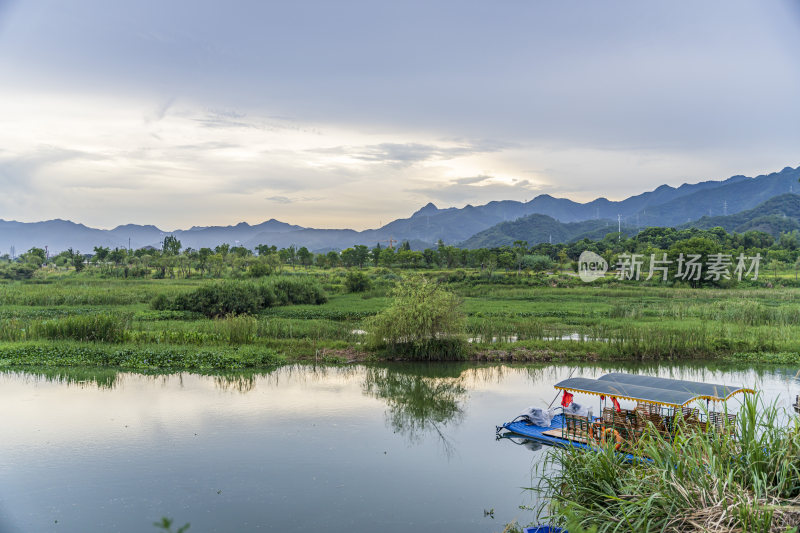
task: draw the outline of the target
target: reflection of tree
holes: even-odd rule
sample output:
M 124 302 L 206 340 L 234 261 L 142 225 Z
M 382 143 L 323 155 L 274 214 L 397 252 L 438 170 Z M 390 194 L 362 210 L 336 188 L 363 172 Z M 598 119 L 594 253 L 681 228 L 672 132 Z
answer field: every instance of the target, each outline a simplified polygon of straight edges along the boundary
M 113 369 L 101 368 L 61 367 L 63 368 L 33 368 L 22 371 L 4 370 L 3 373 L 16 375 L 34 381 L 46 381 L 84 388 L 113 389 L 120 384 L 121 376 L 119 372 Z
M 386 401 L 388 407 L 387 421 L 394 431 L 404 434 L 412 441 L 418 441 L 426 432 L 434 432 L 442 441 L 447 450 L 451 446 L 442 428 L 451 422 L 458 424 L 463 418 L 463 403 L 466 399 L 467 390 L 460 372 L 454 372 L 450 365 L 420 365 L 399 365 L 385 368 L 371 367 L 366 368 L 363 389 L 365 394 Z
M 239 373 L 237 374 L 222 374 L 213 376 L 214 381 L 217 388 L 223 391 L 236 391 L 240 393 L 246 393 L 250 392 L 255 388 L 257 379 L 257 373 Z

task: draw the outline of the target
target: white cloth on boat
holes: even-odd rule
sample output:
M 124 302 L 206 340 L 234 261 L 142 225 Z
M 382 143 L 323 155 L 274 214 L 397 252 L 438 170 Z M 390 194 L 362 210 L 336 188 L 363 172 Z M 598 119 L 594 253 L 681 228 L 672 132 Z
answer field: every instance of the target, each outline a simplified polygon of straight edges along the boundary
M 544 427 L 548 427 L 552 424 L 552 419 L 555 414 L 555 409 L 546 409 L 534 407 L 529 407 L 520 414 L 517 418 L 525 418 L 534 425 Z
M 583 416 L 588 416 L 588 408 L 584 407 L 576 402 L 572 402 L 568 407 L 564 408 L 564 413 L 569 414 Z

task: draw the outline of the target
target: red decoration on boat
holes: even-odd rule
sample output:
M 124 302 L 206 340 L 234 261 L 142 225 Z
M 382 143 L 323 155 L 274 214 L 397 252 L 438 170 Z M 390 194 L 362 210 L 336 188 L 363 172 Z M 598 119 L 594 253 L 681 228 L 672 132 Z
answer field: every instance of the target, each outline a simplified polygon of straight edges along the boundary
M 562 407 L 566 408 L 567 407 L 572 403 L 573 398 L 573 394 L 569 392 L 565 391 L 564 390 L 561 403 Z
M 612 402 L 614 406 L 615 411 L 617 412 L 621 412 L 621 408 L 619 403 L 615 397 L 611 397 Z

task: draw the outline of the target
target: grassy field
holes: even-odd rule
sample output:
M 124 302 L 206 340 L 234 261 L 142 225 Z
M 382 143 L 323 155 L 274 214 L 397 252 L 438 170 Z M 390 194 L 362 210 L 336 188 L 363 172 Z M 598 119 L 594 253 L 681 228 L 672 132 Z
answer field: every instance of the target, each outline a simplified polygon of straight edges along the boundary
M 0 365 L 99 365 L 138 369 L 161 368 L 249 368 L 302 359 L 334 361 L 382 357 L 381 352 L 369 352 L 363 343 L 367 320 L 391 304 L 391 288 L 403 277 L 385 269 L 367 270 L 373 287 L 364 293 L 346 293 L 343 270 L 299 272 L 294 277 L 312 277 L 327 293 L 327 303 L 269 307 L 253 315 L 212 318 L 191 311 L 154 309 L 151 303 L 158 295 L 173 299 L 216 281 L 199 279 L 128 280 L 70 276 L 33 281 L 0 283 Z M 469 341 L 469 357 L 480 360 L 526 360 L 607 359 L 644 360 L 700 358 L 788 363 L 800 361 L 800 288 L 687 289 L 629 284 L 577 285 L 560 277 L 546 279 L 504 274 L 488 279 L 477 273 L 426 272 L 459 296 L 466 317 L 464 335 Z

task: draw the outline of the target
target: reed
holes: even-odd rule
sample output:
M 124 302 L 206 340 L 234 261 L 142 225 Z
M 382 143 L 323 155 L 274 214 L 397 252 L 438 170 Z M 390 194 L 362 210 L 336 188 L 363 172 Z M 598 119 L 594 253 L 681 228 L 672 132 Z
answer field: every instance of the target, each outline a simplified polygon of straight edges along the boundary
M 71 340 L 88 342 L 120 343 L 126 341 L 126 334 L 130 328 L 131 315 L 115 314 L 96 314 L 92 315 L 78 315 L 38 322 L 31 325 L 31 331 L 28 338 L 41 338 L 53 340 Z
M 797 531 L 796 526 L 800 521 L 800 424 L 796 417 L 789 418 L 775 403 L 766 405 L 757 396 L 745 399 L 734 424 L 720 431 L 702 432 L 682 427 L 672 440 L 653 430 L 647 431 L 633 452 L 650 460 L 629 463 L 610 446 L 597 451 L 555 450 L 548 454 L 546 462 L 539 467 L 545 473 L 536 489 L 545 499 L 538 512 L 552 522 L 577 528 L 596 528 L 599 533 L 625 531 L 650 532 L 776 532 Z

